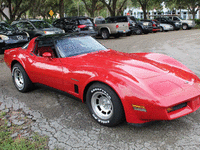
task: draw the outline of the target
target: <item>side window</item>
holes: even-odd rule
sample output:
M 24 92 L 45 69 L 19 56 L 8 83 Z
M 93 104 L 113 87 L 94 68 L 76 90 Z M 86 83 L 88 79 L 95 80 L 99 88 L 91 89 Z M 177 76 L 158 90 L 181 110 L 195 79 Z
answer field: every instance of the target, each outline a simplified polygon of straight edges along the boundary
M 165 18 L 161 18 L 161 21 L 166 21 L 166 19 Z
M 39 57 L 43 57 L 41 56 L 46 52 L 52 53 L 51 54 L 52 58 L 57 58 L 57 55 L 55 50 L 54 45 L 52 41 L 53 40 L 48 40 L 44 41 L 38 41 L 35 48 L 34 53 L 36 55 Z
M 19 30 L 24 28 L 22 23 L 18 23 L 13 25 L 14 27 L 19 29 Z
M 180 20 L 176 17 L 174 17 L 173 19 L 174 21 L 178 21 Z
M 31 24 L 27 22 L 24 22 L 22 23 L 25 30 L 31 30 L 35 28 L 31 25 Z

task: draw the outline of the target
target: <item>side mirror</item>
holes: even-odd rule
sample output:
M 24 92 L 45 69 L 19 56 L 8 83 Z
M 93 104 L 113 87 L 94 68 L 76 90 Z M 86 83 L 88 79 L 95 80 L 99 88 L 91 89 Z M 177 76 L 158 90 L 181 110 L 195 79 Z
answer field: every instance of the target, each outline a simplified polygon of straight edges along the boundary
M 52 58 L 52 54 L 50 52 L 46 52 L 42 54 L 43 57 L 48 58 Z

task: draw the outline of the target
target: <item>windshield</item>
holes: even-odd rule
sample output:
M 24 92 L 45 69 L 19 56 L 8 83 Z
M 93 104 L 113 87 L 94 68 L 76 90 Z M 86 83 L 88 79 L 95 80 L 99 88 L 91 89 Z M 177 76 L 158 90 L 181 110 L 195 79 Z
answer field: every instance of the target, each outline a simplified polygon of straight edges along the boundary
M 10 31 L 15 30 L 13 27 L 6 23 L 0 23 L 0 31 Z
M 89 53 L 101 50 L 106 50 L 106 48 L 94 39 L 92 37 L 88 36 L 83 36 L 85 37 L 65 37 L 55 41 L 55 46 L 62 58 L 74 56 L 82 54 Z
M 40 29 L 47 28 L 51 28 L 52 26 L 51 25 L 44 21 L 30 21 L 36 28 Z
M 134 17 L 130 17 L 130 21 L 131 20 L 137 23 L 138 22 Z
M 79 22 L 79 24 L 83 25 L 88 24 L 92 24 L 91 20 L 89 19 L 82 19 L 78 20 Z

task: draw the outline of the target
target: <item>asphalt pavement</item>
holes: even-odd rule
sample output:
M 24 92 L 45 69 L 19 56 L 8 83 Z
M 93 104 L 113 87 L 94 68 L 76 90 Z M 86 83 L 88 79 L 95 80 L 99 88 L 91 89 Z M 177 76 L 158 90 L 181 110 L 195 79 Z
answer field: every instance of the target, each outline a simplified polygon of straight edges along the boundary
M 124 123 L 116 127 L 108 127 L 102 126 L 95 122 L 90 115 L 86 105 L 79 101 L 71 98 L 64 94 L 58 93 L 48 89 L 42 88 L 38 88 L 33 91 L 26 93 L 21 93 L 17 91 L 13 84 L 10 71 L 2 60 L 3 55 L 0 55 L 0 102 L 5 105 L 0 107 L 0 109 L 5 110 L 4 106 L 8 108 L 14 107 L 16 111 L 21 108 L 32 121 L 30 129 L 41 134 L 49 136 L 49 148 L 52 149 L 57 148 L 69 150 L 129 150 L 177 150 L 200 149 L 200 110 L 181 118 L 169 121 L 161 121 L 155 122 L 148 126 L 138 128 L 126 123 Z M 185 65 L 200 77 L 200 30 L 181 30 L 179 31 L 175 31 L 159 33 L 153 33 L 145 35 L 134 35 L 126 37 L 121 37 L 117 39 L 113 38 L 107 40 L 97 39 L 102 44 L 109 48 L 128 53 L 151 52 L 166 54 L 178 60 Z

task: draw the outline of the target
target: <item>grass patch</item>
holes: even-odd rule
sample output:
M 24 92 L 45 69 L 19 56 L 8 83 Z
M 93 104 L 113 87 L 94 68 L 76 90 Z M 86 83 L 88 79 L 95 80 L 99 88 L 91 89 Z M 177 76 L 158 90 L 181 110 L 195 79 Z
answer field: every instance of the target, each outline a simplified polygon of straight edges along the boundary
M 41 136 L 36 133 L 35 133 L 30 137 L 21 137 L 19 133 L 18 136 L 14 138 L 13 138 L 10 136 L 21 128 L 20 126 L 16 126 L 8 127 L 7 124 L 8 120 L 6 118 L 6 114 L 5 112 L 1 112 L 0 115 L 0 150 L 33 150 L 38 149 L 36 150 L 42 149 L 40 150 L 47 149 L 48 149 L 48 145 L 47 147 L 48 141 L 48 137 L 44 136 L 46 137 Z

